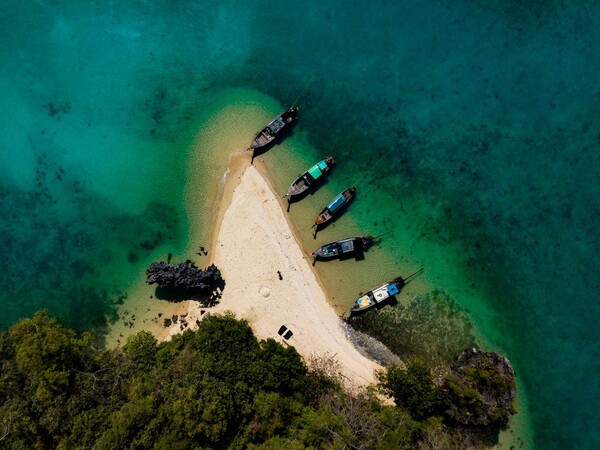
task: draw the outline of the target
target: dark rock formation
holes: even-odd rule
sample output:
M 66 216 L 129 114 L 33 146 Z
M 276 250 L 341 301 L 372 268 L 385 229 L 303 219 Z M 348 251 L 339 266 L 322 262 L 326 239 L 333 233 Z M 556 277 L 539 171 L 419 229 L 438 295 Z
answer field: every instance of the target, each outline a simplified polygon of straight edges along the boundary
M 447 413 L 449 417 L 463 425 L 481 427 L 493 426 L 500 427 L 506 426 L 510 415 L 515 413 L 513 402 L 516 392 L 516 379 L 514 371 L 508 359 L 496 353 L 481 351 L 474 348 L 464 351 L 458 358 L 457 364 L 452 367 L 451 373 L 446 379 L 445 384 L 450 400 Z
M 218 268 L 213 264 L 203 270 L 194 265 L 190 260 L 177 264 L 172 264 L 163 261 L 159 262 L 153 262 L 146 272 L 147 276 L 146 281 L 149 284 L 158 284 L 157 297 L 174 301 L 178 301 L 193 298 L 199 300 L 211 298 L 211 295 L 216 291 L 224 287 L 224 281 Z M 209 303 L 208 299 L 205 303 Z
M 196 289 L 204 291 L 213 291 L 222 279 L 221 274 L 217 267 L 213 264 L 205 270 L 200 269 L 189 260 L 185 262 L 177 264 L 171 264 L 164 262 L 153 262 L 146 272 L 147 276 L 146 282 L 149 284 L 158 284 L 159 287 L 172 287 L 190 289 Z

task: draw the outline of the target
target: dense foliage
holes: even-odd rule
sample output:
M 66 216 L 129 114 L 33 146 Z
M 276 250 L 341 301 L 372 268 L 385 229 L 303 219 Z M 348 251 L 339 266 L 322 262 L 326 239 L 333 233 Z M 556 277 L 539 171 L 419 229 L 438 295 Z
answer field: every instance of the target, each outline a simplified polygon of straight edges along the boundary
M 141 332 L 130 337 L 122 349 L 101 350 L 94 347 L 91 334 L 78 335 L 52 319 L 44 312 L 39 312 L 0 334 L 0 447 L 9 449 L 80 448 L 100 449 L 151 448 L 171 449 L 212 448 L 298 449 L 303 448 L 460 448 L 471 442 L 468 435 L 451 425 L 440 411 L 436 389 L 425 365 L 409 367 L 406 374 L 395 368 L 381 379 L 400 406 L 386 405 L 371 391 L 347 392 L 341 385 L 334 361 L 323 359 L 312 361 L 310 370 L 293 347 L 284 347 L 272 339 L 258 341 L 247 322 L 237 320 L 231 315 L 205 317 L 196 331 L 187 331 L 159 344 L 149 332 Z
M 417 360 L 408 365 L 407 370 L 402 370 L 396 367 L 390 368 L 382 377 L 382 384 L 387 393 L 394 399 L 396 405 L 405 407 L 414 418 L 418 420 L 422 420 L 435 415 L 441 415 L 445 408 L 445 397 L 440 389 L 435 386 L 429 369 L 425 364 Z
M 472 349 L 468 349 L 461 354 L 456 365 L 436 384 L 433 379 L 429 368 L 420 360 L 411 361 L 405 370 L 393 367 L 379 374 L 380 386 L 385 393 L 393 398 L 397 405 L 406 409 L 415 420 L 423 421 L 438 418 L 448 425 L 470 431 L 469 437 L 473 439 L 494 439 L 496 431 L 507 425 L 510 415 L 515 413 L 513 402 L 516 393 L 514 372 L 507 359 L 497 354 Z
M 454 366 L 450 375 L 446 377 L 445 387 L 448 393 L 449 399 L 448 414 L 455 420 L 465 425 L 478 426 L 507 426 L 509 416 L 514 413 L 513 400 L 516 393 L 516 382 L 514 372 L 508 360 L 499 354 L 470 349 L 463 352 Z

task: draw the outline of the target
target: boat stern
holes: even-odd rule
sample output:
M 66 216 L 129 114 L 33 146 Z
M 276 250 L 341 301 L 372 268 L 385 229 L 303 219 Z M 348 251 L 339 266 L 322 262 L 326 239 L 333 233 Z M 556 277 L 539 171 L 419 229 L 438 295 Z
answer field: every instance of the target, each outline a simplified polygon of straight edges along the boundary
M 320 213 L 315 220 L 315 225 L 318 226 L 324 224 L 329 218 L 327 214 L 325 213 Z
M 364 294 L 355 301 L 354 304 L 351 309 L 351 312 L 360 312 L 368 309 L 375 305 L 375 301 L 367 294 Z

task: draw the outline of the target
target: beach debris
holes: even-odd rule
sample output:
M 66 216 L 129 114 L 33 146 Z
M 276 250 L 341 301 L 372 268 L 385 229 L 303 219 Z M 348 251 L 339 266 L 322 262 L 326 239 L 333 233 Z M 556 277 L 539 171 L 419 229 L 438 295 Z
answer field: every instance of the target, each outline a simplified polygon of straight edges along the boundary
M 287 340 L 293 336 L 293 332 L 284 325 L 281 325 L 278 331 L 278 334 L 284 338 L 286 340 Z

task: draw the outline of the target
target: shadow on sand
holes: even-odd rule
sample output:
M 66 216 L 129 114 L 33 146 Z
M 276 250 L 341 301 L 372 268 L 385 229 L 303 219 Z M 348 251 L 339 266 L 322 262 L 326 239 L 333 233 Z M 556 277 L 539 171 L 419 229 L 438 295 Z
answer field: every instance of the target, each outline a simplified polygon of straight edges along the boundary
M 211 307 L 217 305 L 219 302 L 226 283 L 224 280 L 217 283 L 214 291 L 210 291 L 195 289 L 168 287 L 156 287 L 155 292 L 155 297 L 158 299 L 176 303 L 189 300 L 196 301 L 206 307 Z

